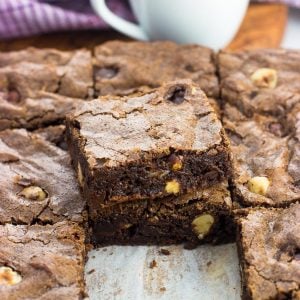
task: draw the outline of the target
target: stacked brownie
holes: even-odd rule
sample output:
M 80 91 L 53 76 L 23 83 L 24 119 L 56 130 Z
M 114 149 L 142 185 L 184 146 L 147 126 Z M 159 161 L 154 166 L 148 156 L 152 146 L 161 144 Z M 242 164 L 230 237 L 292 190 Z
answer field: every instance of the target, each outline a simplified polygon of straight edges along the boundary
M 121 97 L 107 96 L 81 105 L 67 119 L 67 134 L 69 147 L 78 178 L 88 204 L 90 222 L 93 232 L 93 240 L 95 244 L 112 243 L 130 243 L 141 244 L 160 243 L 165 244 L 183 242 L 195 243 L 224 239 L 226 232 L 225 227 L 229 229 L 231 205 L 228 188 L 227 179 L 231 173 L 231 162 L 228 144 L 222 126 L 204 93 L 192 81 L 178 80 L 165 84 L 161 87 L 138 95 Z
M 239 229 L 238 242 L 243 272 L 244 294 L 244 299 L 300 299 L 300 265 L 299 261 L 300 237 L 300 204 L 292 204 L 300 201 L 300 122 L 300 51 L 277 50 L 262 50 L 237 53 L 230 53 L 222 52 L 219 56 L 219 69 L 221 77 L 221 94 L 223 102 L 222 119 L 230 140 L 234 161 L 235 175 L 233 179 L 233 199 L 241 208 L 235 212 L 243 215 L 238 218 Z

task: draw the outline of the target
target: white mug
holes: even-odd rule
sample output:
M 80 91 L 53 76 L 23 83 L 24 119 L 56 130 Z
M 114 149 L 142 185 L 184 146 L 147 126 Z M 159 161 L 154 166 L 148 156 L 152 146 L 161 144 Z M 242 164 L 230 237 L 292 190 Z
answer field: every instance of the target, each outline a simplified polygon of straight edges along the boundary
M 219 49 L 226 46 L 234 37 L 242 21 L 248 6 L 249 0 L 130 0 L 130 4 L 135 15 L 140 25 L 132 23 L 121 18 L 110 11 L 106 4 L 105 0 L 91 0 L 92 5 L 96 12 L 110 25 L 115 29 L 133 38 L 141 40 L 172 40 L 178 43 L 194 43 L 204 45 L 215 49 Z

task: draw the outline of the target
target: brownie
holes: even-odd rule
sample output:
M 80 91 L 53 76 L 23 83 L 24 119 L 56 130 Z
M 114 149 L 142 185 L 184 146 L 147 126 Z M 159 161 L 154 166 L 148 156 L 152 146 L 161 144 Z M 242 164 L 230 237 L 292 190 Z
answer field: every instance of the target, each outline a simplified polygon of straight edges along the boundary
M 16 128 L 26 128 L 31 130 L 53 124 L 58 124 L 63 122 L 66 114 L 75 109 L 76 105 L 82 101 L 82 100 L 45 92 L 38 91 L 35 92 L 33 97 L 23 97 L 15 92 L 1 93 L 0 91 L 0 130 Z
M 97 94 L 102 95 L 112 94 L 117 95 L 126 95 L 138 91 L 161 86 L 163 82 L 181 79 L 191 79 L 203 89 L 209 98 L 217 98 L 219 94 L 218 80 L 216 74 L 216 70 L 214 54 L 212 50 L 207 48 L 196 45 L 179 45 L 168 41 L 146 42 L 132 42 L 110 41 L 94 48 L 94 67 L 95 89 Z
M 23 128 L 34 129 L 52 124 L 56 124 L 64 120 L 66 113 L 70 112 L 79 102 L 93 96 L 92 62 L 91 53 L 86 50 L 80 50 L 66 53 L 52 50 L 40 50 L 30 48 L 19 52 L 0 53 L 0 65 L 3 66 L 0 70 L 0 130 L 11 128 Z
M 33 132 L 41 137 L 54 144 L 58 147 L 66 151 L 67 149 L 67 145 L 65 137 L 65 129 L 66 131 L 65 125 L 61 125 L 63 124 L 59 125 L 49 126 L 37 129 L 34 131 Z
M 186 247 L 194 247 L 199 244 L 206 243 L 221 243 L 234 241 L 234 225 L 231 216 L 231 209 L 232 205 L 227 183 L 223 182 L 213 187 L 194 192 L 180 196 L 171 196 L 160 199 L 135 201 L 111 205 L 102 205 L 93 200 L 89 208 L 90 223 L 92 231 L 92 241 L 95 245 L 118 244 L 164 244 L 185 243 Z
M 27 81 L 26 84 L 31 83 L 31 87 L 37 81 L 45 86 L 49 83 L 55 82 L 57 93 L 71 97 L 78 98 L 86 98 L 92 94 L 93 83 L 92 68 L 92 55 L 89 50 L 83 49 L 72 51 L 61 51 L 53 49 L 45 49 L 29 48 L 24 50 L 7 52 L 0 52 L 0 67 L 4 70 L 10 70 L 10 74 L 16 67 L 17 70 L 22 69 L 16 74 L 11 74 L 10 77 L 14 78 L 18 77 L 19 80 Z M 28 76 L 33 79 L 33 83 L 30 79 L 26 78 Z M 23 65 L 24 63 L 25 67 L 19 67 L 19 65 Z M 43 72 L 38 69 L 43 69 Z
M 0 226 L 0 293 L 3 300 L 24 299 L 58 299 L 62 300 L 77 299 L 79 300 L 84 298 L 84 278 L 83 278 L 85 251 L 84 242 L 84 231 L 76 225 L 65 222 L 61 222 L 54 225 L 44 225 L 46 226 L 34 225 L 30 226 L 24 225 L 14 225 L 8 224 Z
M 285 118 L 287 112 L 291 110 L 293 106 L 300 102 L 300 51 L 287 50 L 281 49 L 260 49 L 262 50 L 247 51 L 231 53 L 229 52 L 221 52 L 218 58 L 219 64 L 219 71 L 221 79 L 221 92 L 223 100 L 237 107 L 246 116 L 251 117 L 256 113 L 269 116 L 270 115 L 274 116 L 278 119 Z
M 84 208 L 85 204 L 81 197 L 74 173 L 72 169 L 68 153 L 45 139 L 42 135 L 31 133 L 23 129 L 16 129 L 0 131 L 0 223 L 27 224 L 39 223 L 44 224 L 48 223 L 52 224 L 65 219 L 82 223 L 85 218 Z
M 201 90 L 189 81 L 179 81 L 166 84 L 162 87 L 139 96 L 125 97 L 107 97 L 84 103 L 73 113 L 67 117 L 67 137 L 73 163 L 77 173 L 79 182 L 83 189 L 91 195 L 91 200 L 100 203 L 112 203 L 162 197 L 174 194 L 184 194 L 190 191 L 211 186 L 224 180 L 231 172 L 231 159 L 227 141 L 221 124 L 204 94 Z
M 261 50 L 232 53 L 222 52 L 219 56 L 219 64 L 221 79 L 221 91 L 223 104 L 222 115 L 223 124 L 231 141 L 235 168 L 234 191 L 233 196 L 244 205 L 251 206 L 261 205 L 268 206 L 285 206 L 300 199 L 300 148 L 299 144 L 300 134 L 300 73 L 299 64 L 300 52 L 275 49 L 273 50 Z
M 292 205 L 286 209 L 274 209 L 258 208 L 250 210 L 247 215 L 240 218 L 238 224 L 238 240 L 243 288 L 243 299 L 299 299 L 300 291 L 300 203 Z

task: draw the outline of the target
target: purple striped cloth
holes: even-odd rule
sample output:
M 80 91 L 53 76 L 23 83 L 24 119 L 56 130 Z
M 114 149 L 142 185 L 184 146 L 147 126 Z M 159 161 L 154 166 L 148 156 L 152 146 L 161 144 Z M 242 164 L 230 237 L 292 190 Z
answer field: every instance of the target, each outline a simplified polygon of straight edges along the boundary
M 83 29 L 99 29 L 108 27 L 104 21 L 95 14 L 90 5 L 88 0 L 0 0 L 0 39 L 5 39 L 26 36 L 53 31 Z M 133 19 L 127 1 L 122 0 L 108 0 L 109 7 L 117 14 L 128 19 Z M 255 0 L 261 2 L 281 2 L 293 6 L 300 7 L 300 0 Z
M 107 28 L 107 26 L 104 21 L 95 14 L 90 5 L 89 0 L 4 0 L 0 0 L 0 39 L 4 39 L 20 37 L 54 31 L 66 30 Z M 109 0 L 108 5 L 115 13 L 128 19 L 132 19 L 132 15 L 129 8 L 127 1 Z

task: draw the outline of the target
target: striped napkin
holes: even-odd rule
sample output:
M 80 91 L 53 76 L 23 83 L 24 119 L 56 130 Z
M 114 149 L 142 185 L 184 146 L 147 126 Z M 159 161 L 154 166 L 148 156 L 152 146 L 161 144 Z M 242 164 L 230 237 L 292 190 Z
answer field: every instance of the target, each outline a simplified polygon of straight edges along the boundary
M 108 27 L 104 21 L 95 14 L 90 5 L 89 0 L 0 0 L 0 39 L 15 38 L 54 31 L 84 29 L 99 29 Z M 107 3 L 111 10 L 124 18 L 132 20 L 133 18 L 127 1 L 123 0 L 108 0 Z M 281 2 L 293 6 L 300 7 L 300 0 L 255 0 L 261 2 Z

